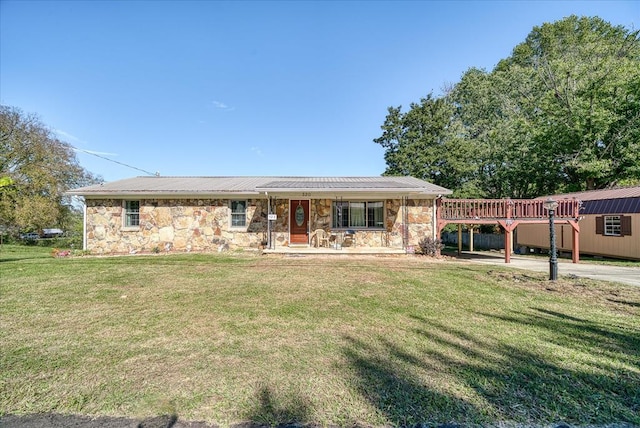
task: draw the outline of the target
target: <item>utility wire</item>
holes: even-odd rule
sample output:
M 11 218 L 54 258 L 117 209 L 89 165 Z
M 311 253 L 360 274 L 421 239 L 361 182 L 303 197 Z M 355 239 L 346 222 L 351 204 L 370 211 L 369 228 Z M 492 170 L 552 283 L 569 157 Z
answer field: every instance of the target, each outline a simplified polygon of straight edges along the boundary
M 74 146 L 71 146 L 74 150 L 98 157 L 99 158 L 124 166 L 129 168 L 143 172 L 151 176 L 159 176 L 158 172 L 154 173 L 123 163 L 100 155 L 93 152 L 82 149 L 80 149 Z

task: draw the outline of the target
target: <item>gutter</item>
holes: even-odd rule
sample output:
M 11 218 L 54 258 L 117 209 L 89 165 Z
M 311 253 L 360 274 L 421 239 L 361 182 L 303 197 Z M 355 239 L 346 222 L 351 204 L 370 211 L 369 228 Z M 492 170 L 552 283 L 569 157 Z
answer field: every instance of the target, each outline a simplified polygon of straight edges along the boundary
M 173 193 L 151 193 L 147 191 L 142 191 L 138 192 L 134 191 L 128 191 L 120 192 L 113 191 L 109 192 L 88 192 L 82 193 L 70 192 L 66 192 L 67 195 L 75 196 L 79 196 L 87 198 L 110 198 L 114 199 L 133 198 L 162 199 L 202 198 L 228 197 L 231 196 L 253 196 L 260 195 L 260 193 L 252 191 L 232 192 L 206 193 L 207 192 L 195 193 L 181 193 L 177 192 Z

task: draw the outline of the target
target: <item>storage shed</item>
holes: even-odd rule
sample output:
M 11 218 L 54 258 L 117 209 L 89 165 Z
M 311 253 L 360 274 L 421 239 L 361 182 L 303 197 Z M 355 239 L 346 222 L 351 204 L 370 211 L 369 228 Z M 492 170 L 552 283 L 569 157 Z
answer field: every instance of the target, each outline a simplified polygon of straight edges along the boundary
M 580 211 L 580 252 L 584 254 L 634 260 L 640 260 L 640 186 L 622 188 L 590 191 L 544 196 L 536 199 L 575 199 L 583 202 Z M 549 236 L 548 225 L 538 224 L 522 224 L 517 229 L 516 240 L 518 247 L 523 247 L 545 249 L 549 249 Z M 557 246 L 559 251 L 571 252 L 571 227 L 564 225 L 556 225 Z

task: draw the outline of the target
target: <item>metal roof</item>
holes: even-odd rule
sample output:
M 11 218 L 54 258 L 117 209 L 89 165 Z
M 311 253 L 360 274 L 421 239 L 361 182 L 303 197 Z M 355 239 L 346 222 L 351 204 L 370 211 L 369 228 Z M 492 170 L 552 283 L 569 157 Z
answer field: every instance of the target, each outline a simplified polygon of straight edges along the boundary
M 640 186 L 633 187 L 629 187 L 610 189 L 605 189 L 570 193 L 542 196 L 535 199 L 545 199 L 549 198 L 560 199 L 570 199 L 574 198 L 583 201 L 614 199 L 640 197 Z
M 412 177 L 280 177 L 267 176 L 247 177 L 184 177 L 140 176 L 71 190 L 67 194 L 83 196 L 132 196 L 136 195 L 153 196 L 205 196 L 224 194 L 245 194 L 301 192 L 325 193 L 329 192 L 338 193 L 342 192 L 351 193 L 357 192 L 406 193 L 430 195 L 447 195 L 452 193 L 450 190 Z
M 570 193 L 540 197 L 535 199 L 549 199 L 547 198 L 561 199 L 565 198 L 570 199 L 574 198 L 584 202 L 580 214 L 613 214 L 640 213 L 640 186 L 634 187 L 629 187 L 613 189 L 605 189 Z
M 636 198 L 627 198 L 613 199 L 597 200 L 585 201 L 580 214 L 617 214 L 640 213 L 640 197 Z

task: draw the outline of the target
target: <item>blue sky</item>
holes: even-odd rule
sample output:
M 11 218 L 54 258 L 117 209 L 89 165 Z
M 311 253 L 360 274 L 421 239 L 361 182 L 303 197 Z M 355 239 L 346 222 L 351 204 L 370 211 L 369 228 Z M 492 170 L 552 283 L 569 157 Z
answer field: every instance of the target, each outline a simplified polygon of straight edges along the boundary
M 445 85 L 457 82 L 464 71 L 471 67 L 490 69 L 524 39 L 534 26 L 572 15 L 596 16 L 631 29 L 640 27 L 640 2 L 556 1 L 332 1 L 230 2 L 208 1 L 24 1 L 0 0 L 0 102 L 37 115 L 63 139 L 78 148 L 80 165 L 109 181 L 146 174 L 118 163 L 165 175 L 243 175 L 376 176 L 385 172 L 383 149 L 371 140 L 379 136 L 389 105 L 407 107 L 432 91 L 438 95 Z

